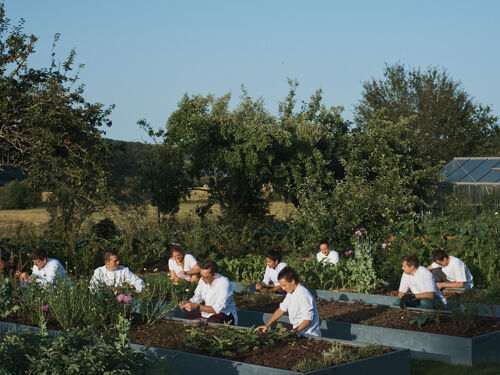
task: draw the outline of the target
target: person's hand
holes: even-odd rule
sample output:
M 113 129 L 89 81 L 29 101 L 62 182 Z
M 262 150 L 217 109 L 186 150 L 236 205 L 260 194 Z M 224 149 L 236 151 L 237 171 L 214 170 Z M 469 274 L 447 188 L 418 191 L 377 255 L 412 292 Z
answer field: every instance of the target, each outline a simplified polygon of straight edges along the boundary
M 186 273 L 184 270 L 182 270 L 179 272 L 178 273 L 179 276 L 183 276 L 187 274 Z
M 186 304 L 190 303 L 187 301 L 181 301 L 178 305 L 179 308 L 184 309 Z
M 260 283 L 257 283 L 255 287 L 256 291 L 260 292 L 262 288 L 262 283 L 258 282 Z
M 256 327 L 255 330 L 256 331 L 266 332 L 268 329 L 268 327 L 264 325 L 262 326 Z
M 445 287 L 444 283 L 440 282 L 437 282 L 437 285 L 440 290 Z
M 190 302 L 188 302 L 184 307 L 185 310 L 189 312 L 193 311 L 199 308 L 199 304 Z
M 405 308 L 409 307 L 410 302 L 415 298 L 415 295 L 413 294 L 405 294 L 400 300 L 400 307 L 403 309 L 407 309 Z

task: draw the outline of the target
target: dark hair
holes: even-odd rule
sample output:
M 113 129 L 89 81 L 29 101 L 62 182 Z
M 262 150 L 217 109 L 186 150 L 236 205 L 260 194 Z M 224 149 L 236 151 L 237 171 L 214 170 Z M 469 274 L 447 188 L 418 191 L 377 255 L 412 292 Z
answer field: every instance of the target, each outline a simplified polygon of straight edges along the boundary
M 320 240 L 320 244 L 319 244 L 320 246 L 324 244 L 328 245 L 329 247 L 329 243 L 327 239 L 325 238 L 324 238 Z
M 280 262 L 281 260 L 281 248 L 277 246 L 275 247 L 267 253 L 266 258 L 268 258 L 274 261 L 276 261 Z
M 278 275 L 278 280 L 284 279 L 285 281 L 289 282 L 293 281 L 292 280 L 299 284 L 299 277 L 297 273 L 294 269 L 289 266 L 287 266 L 281 270 Z
M 218 272 L 218 267 L 217 263 L 211 260 L 208 260 L 203 263 L 200 268 L 203 270 L 209 270 L 211 275 Z
M 46 251 L 42 248 L 35 248 L 29 255 L 32 261 L 33 260 L 42 260 L 47 258 L 47 256 Z
M 103 254 L 103 259 L 105 263 L 109 261 L 110 260 L 111 256 L 118 256 L 117 252 L 114 250 L 106 250 Z
M 419 262 L 417 256 L 413 254 L 409 254 L 404 256 L 401 258 L 402 263 L 407 262 L 405 263 L 409 266 L 413 266 L 416 268 L 420 267 L 419 266 Z
M 441 250 L 436 250 L 433 255 L 433 256 L 434 261 L 438 260 L 441 261 L 445 258 L 449 258 L 449 257 L 445 251 Z

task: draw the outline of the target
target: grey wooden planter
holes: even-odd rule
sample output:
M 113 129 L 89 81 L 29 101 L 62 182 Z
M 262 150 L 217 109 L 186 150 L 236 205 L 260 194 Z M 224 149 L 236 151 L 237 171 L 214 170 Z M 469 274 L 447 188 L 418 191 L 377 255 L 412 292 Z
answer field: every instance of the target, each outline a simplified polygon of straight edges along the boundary
M 471 366 L 483 362 L 500 360 L 500 331 L 471 338 L 458 337 L 438 334 L 380 327 L 323 320 L 320 324 L 320 327 L 323 337 L 363 344 L 370 344 L 375 342 L 380 345 L 395 348 L 409 348 L 411 356 L 415 358 L 427 358 L 439 360 L 455 364 L 461 364 Z M 243 326 L 256 326 L 264 324 L 271 318 L 272 314 L 259 312 L 238 310 L 239 324 Z M 278 321 L 289 324 L 288 316 L 282 316 Z
M 132 350 L 143 351 L 149 359 L 166 358 L 168 371 L 180 375 L 203 374 L 236 375 L 258 375 L 262 374 L 271 375 L 285 375 L 304 374 L 299 372 L 245 363 L 203 355 L 141 345 L 131 344 Z M 409 350 L 399 350 L 394 352 L 384 354 L 377 356 L 306 373 L 306 374 L 323 375 L 331 374 L 338 375 L 366 374 L 375 375 L 410 375 Z M 0 322 L 0 336 L 10 331 L 20 333 L 31 330 L 38 331 L 39 327 L 34 327 L 5 322 Z M 49 330 L 50 335 L 59 335 L 63 332 Z
M 394 307 L 393 304 L 398 298 L 394 296 L 391 296 L 345 292 L 322 290 L 317 290 L 311 289 L 310 291 L 312 295 L 318 298 L 329 301 L 346 302 L 350 303 L 357 302 L 362 302 L 368 304 L 381 306 Z M 500 318 L 500 305 L 479 304 L 471 303 L 470 305 L 475 306 L 479 315 L 487 317 L 496 317 Z M 255 292 L 255 283 L 247 286 L 237 282 L 233 282 L 233 287 L 236 292 L 247 292 L 251 293 Z M 453 301 L 449 301 L 447 311 L 455 308 L 459 305 Z M 418 309 L 410 308 L 413 310 L 429 311 L 425 309 Z M 462 308 L 466 306 L 463 304 Z

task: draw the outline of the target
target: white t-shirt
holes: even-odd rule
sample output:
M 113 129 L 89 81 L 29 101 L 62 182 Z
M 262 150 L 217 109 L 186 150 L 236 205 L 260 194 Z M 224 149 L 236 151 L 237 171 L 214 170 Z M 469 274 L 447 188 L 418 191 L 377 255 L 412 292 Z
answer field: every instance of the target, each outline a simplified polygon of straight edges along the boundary
M 234 324 L 237 325 L 238 321 L 236 307 L 233 296 L 233 287 L 230 281 L 225 277 L 217 273 L 217 277 L 213 281 L 211 285 L 208 284 L 201 278 L 195 290 L 194 295 L 189 301 L 198 304 L 204 301 L 206 306 L 210 306 L 214 309 L 216 313 L 232 314 L 234 318 Z M 202 310 L 201 314 L 203 318 L 208 318 L 214 313 L 203 312 Z
M 290 322 L 294 328 L 298 327 L 304 320 L 310 320 L 310 324 L 306 329 L 299 332 L 298 334 L 309 334 L 315 336 L 321 337 L 321 333 L 319 325 L 319 316 L 315 300 L 309 291 L 301 283 L 296 288 L 292 293 L 288 293 L 279 307 L 284 312 L 288 312 Z
M 434 262 L 431 265 L 433 269 L 441 267 L 443 272 L 447 278 L 451 282 L 464 282 L 464 288 L 473 288 L 473 278 L 468 268 L 462 260 L 453 256 L 449 256 L 449 262 L 447 266 L 443 267 Z
M 334 265 L 336 265 L 339 261 L 339 256 L 337 252 L 333 250 L 330 250 L 328 254 L 329 255 L 324 255 L 321 251 L 317 253 L 317 258 L 318 262 L 322 262 L 325 264 L 330 263 Z
M 57 259 L 47 258 L 47 262 L 45 266 L 41 269 L 34 265 L 32 271 L 32 275 L 35 279 L 35 281 L 43 285 L 44 287 L 50 284 L 54 284 L 56 281 L 56 277 L 58 274 L 61 279 L 69 280 L 66 273 L 65 269 Z
M 189 254 L 185 254 L 184 257 L 184 265 L 183 269 L 182 269 L 181 265 L 177 264 L 177 262 L 172 258 L 169 259 L 168 264 L 169 270 L 173 270 L 177 276 L 178 277 L 188 281 L 190 281 L 190 275 L 186 275 L 179 276 L 179 272 L 183 270 L 185 271 L 190 271 L 197 262 L 193 255 Z
M 109 271 L 104 265 L 100 267 L 95 270 L 90 282 L 92 286 L 97 286 L 97 284 L 103 284 L 107 286 L 116 287 L 121 287 L 125 285 L 130 284 L 134 285 L 136 292 L 141 292 L 145 284 L 144 281 L 137 276 L 126 267 L 119 265 L 117 269 L 113 271 Z
M 403 273 L 400 284 L 399 288 L 399 292 L 406 293 L 409 289 L 414 294 L 419 294 L 427 292 L 434 292 L 434 296 L 439 298 L 445 306 L 447 302 L 439 289 L 431 272 L 426 268 L 422 266 L 419 266 L 416 272 L 412 275 L 407 274 Z
M 264 283 L 270 285 L 271 281 L 274 286 L 279 286 L 278 277 L 278 275 L 281 270 L 287 266 L 287 264 L 282 262 L 281 262 L 277 264 L 276 268 L 271 268 L 267 265 L 266 268 L 263 280 Z

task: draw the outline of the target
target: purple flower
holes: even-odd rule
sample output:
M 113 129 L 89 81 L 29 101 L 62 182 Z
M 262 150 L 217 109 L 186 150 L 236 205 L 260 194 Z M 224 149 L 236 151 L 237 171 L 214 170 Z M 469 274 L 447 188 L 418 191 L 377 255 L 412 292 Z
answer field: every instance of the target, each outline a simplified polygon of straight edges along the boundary
M 345 254 L 347 256 L 351 255 L 352 253 L 353 255 L 353 250 L 348 250 L 350 251 L 346 251 Z
M 47 313 L 49 310 L 49 305 L 42 305 L 41 308 L 42 311 Z
M 131 299 L 132 298 L 128 295 L 124 294 L 121 294 L 117 296 L 117 300 L 121 303 L 125 303 L 124 304 L 128 303 Z
M 356 236 L 361 236 L 362 234 L 363 233 L 359 230 L 358 229 L 355 233 Z

